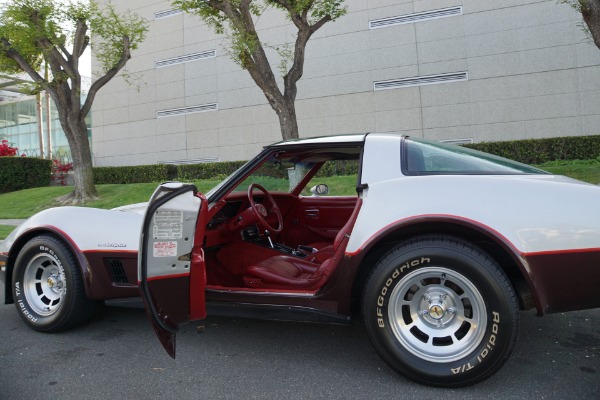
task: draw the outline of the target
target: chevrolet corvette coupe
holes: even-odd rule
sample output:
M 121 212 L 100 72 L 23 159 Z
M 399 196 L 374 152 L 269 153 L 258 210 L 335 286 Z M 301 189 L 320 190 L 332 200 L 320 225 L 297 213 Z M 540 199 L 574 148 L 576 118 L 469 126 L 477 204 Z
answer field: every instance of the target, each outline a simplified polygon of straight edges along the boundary
M 175 182 L 160 184 L 148 202 L 109 210 L 72 207 L 54 208 L 38 213 L 19 226 L 0 246 L 0 278 L 6 284 L 5 303 L 13 303 L 24 322 L 35 330 L 53 333 L 85 323 L 102 300 L 142 297 L 154 329 L 165 350 L 174 358 L 176 333 L 182 324 L 212 315 L 335 323 L 362 322 L 375 349 L 390 367 L 412 380 L 431 385 L 451 387 L 472 385 L 494 374 L 509 357 L 517 339 L 519 311 L 534 308 L 541 314 L 600 307 L 600 187 L 547 173 L 532 167 L 465 148 L 400 135 L 375 133 L 314 138 L 278 143 L 265 147 L 257 156 L 204 195 L 192 185 Z

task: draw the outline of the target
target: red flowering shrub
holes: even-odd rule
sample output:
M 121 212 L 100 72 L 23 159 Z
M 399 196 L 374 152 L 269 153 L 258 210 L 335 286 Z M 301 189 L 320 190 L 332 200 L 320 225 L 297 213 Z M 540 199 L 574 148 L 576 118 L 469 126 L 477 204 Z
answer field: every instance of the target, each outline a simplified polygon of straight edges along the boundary
M 73 163 L 64 163 L 60 160 L 53 160 L 51 178 L 53 182 L 58 183 L 62 186 L 66 186 L 66 179 L 69 172 L 73 170 Z
M 1 140 L 0 143 L 0 157 L 7 156 L 16 156 L 17 154 L 18 148 L 10 146 L 8 143 L 8 140 Z

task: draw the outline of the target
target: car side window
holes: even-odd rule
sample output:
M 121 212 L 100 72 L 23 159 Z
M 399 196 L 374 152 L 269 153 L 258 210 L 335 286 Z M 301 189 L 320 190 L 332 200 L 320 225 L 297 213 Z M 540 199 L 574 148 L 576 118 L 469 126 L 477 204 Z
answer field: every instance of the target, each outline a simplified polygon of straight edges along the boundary
M 409 175 L 462 174 L 544 174 L 545 172 L 533 167 L 500 157 L 484 153 L 460 146 L 429 141 L 423 139 L 407 138 L 404 143 L 404 151 L 403 172 Z
M 328 186 L 328 192 L 327 196 L 342 196 L 357 195 L 356 191 L 358 168 L 358 160 L 331 160 L 325 162 L 318 172 L 309 182 L 303 190 L 301 194 L 304 196 L 314 196 L 311 190 L 314 186 L 324 184 Z

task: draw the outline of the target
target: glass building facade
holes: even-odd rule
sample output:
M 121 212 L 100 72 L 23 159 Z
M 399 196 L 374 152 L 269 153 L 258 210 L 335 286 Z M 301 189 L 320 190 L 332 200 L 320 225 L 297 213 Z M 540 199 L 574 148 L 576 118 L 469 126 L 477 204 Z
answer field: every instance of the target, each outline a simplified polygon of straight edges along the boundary
M 10 145 L 19 148 L 19 154 L 34 157 L 40 157 L 42 153 L 40 148 L 38 126 L 38 115 L 35 97 L 25 97 L 20 99 L 0 102 L 0 139 L 7 139 Z M 51 101 L 50 108 L 50 125 L 52 150 L 53 158 L 67 161 L 71 161 L 71 155 L 67 140 L 59 121 L 57 110 Z M 42 127 L 44 146 L 44 154 L 47 158 L 48 139 L 47 128 L 48 116 L 45 99 L 42 99 Z M 88 135 L 91 144 L 91 112 L 87 117 Z

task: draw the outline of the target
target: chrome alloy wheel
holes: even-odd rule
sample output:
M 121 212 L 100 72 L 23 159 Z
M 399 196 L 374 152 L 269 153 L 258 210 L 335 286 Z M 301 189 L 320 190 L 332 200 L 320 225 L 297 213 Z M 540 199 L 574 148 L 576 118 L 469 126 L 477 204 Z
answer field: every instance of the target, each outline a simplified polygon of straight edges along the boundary
M 33 311 L 42 316 L 48 316 L 54 314 L 61 305 L 66 292 L 66 283 L 64 271 L 59 262 L 53 257 L 47 254 L 38 254 L 29 261 L 24 272 L 23 281 L 23 288 L 26 299 Z
M 486 331 L 487 319 L 486 307 L 483 298 L 473 283 L 462 275 L 449 269 L 441 267 L 425 267 L 408 274 L 394 288 L 389 298 L 388 313 L 394 335 L 407 350 L 419 358 L 432 362 L 441 363 L 456 361 L 469 354 L 480 344 Z

